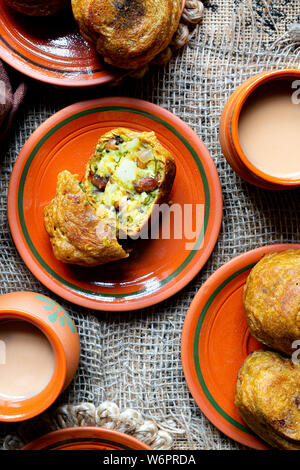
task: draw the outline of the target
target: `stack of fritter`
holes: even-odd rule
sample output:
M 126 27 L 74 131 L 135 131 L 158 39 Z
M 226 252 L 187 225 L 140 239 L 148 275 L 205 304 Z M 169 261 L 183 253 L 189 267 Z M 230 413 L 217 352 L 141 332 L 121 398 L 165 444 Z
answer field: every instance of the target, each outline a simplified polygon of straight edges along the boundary
M 282 352 L 290 356 L 294 351 L 295 357 L 287 357 L 280 353 L 272 351 L 258 351 L 250 355 L 245 361 L 240 370 L 236 387 L 236 393 L 235 402 L 240 414 L 249 427 L 263 439 L 271 445 L 282 449 L 300 449 L 300 367 L 297 351 L 300 346 L 300 250 L 287 250 L 279 253 L 274 253 L 266 256 L 254 267 L 249 276 L 244 291 L 244 304 L 246 316 L 251 334 L 261 342 L 271 348 Z

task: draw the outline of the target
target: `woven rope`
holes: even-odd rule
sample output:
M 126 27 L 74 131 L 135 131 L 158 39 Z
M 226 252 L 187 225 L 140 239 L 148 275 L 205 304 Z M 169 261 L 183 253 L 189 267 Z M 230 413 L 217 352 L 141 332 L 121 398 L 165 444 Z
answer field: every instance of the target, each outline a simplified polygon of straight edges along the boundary
M 173 443 L 173 439 L 170 433 L 159 429 L 157 424 L 151 420 L 144 419 L 140 412 L 129 408 L 121 412 L 119 408 L 115 403 L 107 401 L 96 407 L 91 403 L 84 403 L 77 405 L 62 405 L 51 414 L 45 413 L 37 418 L 24 423 L 19 426 L 18 432 L 12 435 L 7 435 L 3 442 L 3 450 L 16 450 L 21 448 L 27 443 L 43 435 L 55 430 L 73 427 L 86 426 L 95 426 L 103 428 L 116 430 L 130 435 L 138 439 L 148 445 L 155 450 L 167 450 L 171 448 Z
M 222 155 L 218 137 L 219 119 L 225 102 L 233 90 L 243 81 L 253 74 L 270 69 L 300 66 L 300 46 L 297 23 L 299 0 L 282 1 L 215 0 L 204 2 L 204 19 L 193 31 L 186 46 L 172 57 L 168 65 L 160 68 L 153 67 L 142 80 L 127 80 L 117 89 L 98 88 L 89 90 L 61 90 L 34 82 L 30 88 L 28 98 L 6 152 L 2 152 L 0 168 L 0 293 L 24 289 L 48 294 L 64 306 L 75 321 L 81 340 L 81 360 L 76 379 L 55 405 L 66 403 L 76 405 L 87 401 L 97 407 L 104 401 L 114 401 L 122 410 L 129 408 L 137 410 L 149 419 L 159 424 L 159 429 L 170 433 L 174 440 L 173 449 L 233 449 L 242 447 L 222 434 L 205 418 L 190 395 L 183 374 L 180 357 L 180 335 L 187 310 L 196 292 L 206 279 L 219 267 L 234 256 L 262 245 L 273 243 L 300 243 L 300 191 L 269 192 L 248 185 L 234 173 Z M 38 282 L 22 262 L 12 242 L 7 222 L 6 207 L 7 188 L 13 163 L 29 135 L 46 119 L 61 108 L 77 101 L 108 95 L 129 96 L 148 100 L 171 111 L 190 125 L 206 144 L 214 160 L 221 180 L 224 207 L 222 228 L 215 250 L 206 265 L 195 279 L 179 293 L 161 304 L 141 311 L 116 313 L 90 311 L 70 304 L 51 293 Z M 1 424 L 0 439 L 15 431 L 18 427 Z
M 142 79 L 149 70 L 149 65 L 164 66 L 171 60 L 172 56 L 175 51 L 184 47 L 188 43 L 191 32 L 193 26 L 201 21 L 204 11 L 204 7 L 202 1 L 198 0 L 186 0 L 185 7 L 177 30 L 170 45 L 153 59 L 150 64 L 147 64 L 142 68 L 129 74 L 131 78 Z M 122 80 L 117 82 L 120 84 Z

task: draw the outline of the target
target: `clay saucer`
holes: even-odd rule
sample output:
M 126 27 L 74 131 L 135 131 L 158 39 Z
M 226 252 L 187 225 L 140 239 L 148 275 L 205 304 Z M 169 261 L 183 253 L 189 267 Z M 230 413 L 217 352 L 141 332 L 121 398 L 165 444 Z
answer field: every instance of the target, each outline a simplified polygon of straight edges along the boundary
M 244 285 L 251 269 L 266 253 L 285 250 L 291 248 L 300 249 L 300 244 L 281 244 L 261 247 L 236 257 L 217 270 L 202 286 L 193 300 L 186 316 L 183 328 L 181 342 L 181 353 L 183 369 L 188 386 L 198 406 L 212 423 L 227 436 L 243 444 L 256 449 L 268 449 L 267 445 L 262 441 L 248 428 L 240 417 L 234 403 L 235 387 L 238 371 L 243 362 L 250 352 L 265 348 L 250 335 L 244 312 L 242 297 Z
M 63 109 L 44 122 L 29 138 L 19 155 L 11 176 L 8 198 L 8 214 L 11 232 L 19 253 L 30 270 L 48 288 L 65 299 L 82 306 L 98 310 L 129 310 L 147 307 L 166 299 L 180 290 L 199 272 L 209 257 L 214 247 L 219 233 L 222 215 L 222 200 L 220 183 L 214 163 L 204 144 L 188 125 L 166 110 L 146 101 L 113 97 L 79 103 Z M 118 127 L 126 127 L 138 131 L 154 131 L 162 144 L 169 150 L 176 160 L 177 172 L 170 198 L 173 204 L 182 209 L 180 239 L 174 236 L 175 219 L 170 215 L 170 238 L 163 236 L 163 228 L 169 219 L 163 217 L 158 238 L 133 242 L 133 251 L 128 259 L 95 268 L 81 268 L 65 264 L 55 259 L 43 221 L 43 208 L 55 197 L 58 172 L 66 169 L 83 178 L 86 164 L 100 136 L 110 130 Z M 200 209 L 192 240 L 189 232 L 184 229 L 184 216 L 196 222 L 196 207 Z M 185 203 L 191 210 L 190 215 L 184 208 Z
M 84 87 L 110 83 L 126 75 L 129 71 L 116 68 L 108 65 L 96 51 L 95 46 L 84 39 L 81 35 L 70 7 L 50 17 L 31 17 L 18 13 L 7 6 L 4 0 L 0 0 L 0 57 L 12 67 L 32 78 L 51 84 L 72 87 Z M 185 5 L 185 0 L 183 0 L 182 11 Z

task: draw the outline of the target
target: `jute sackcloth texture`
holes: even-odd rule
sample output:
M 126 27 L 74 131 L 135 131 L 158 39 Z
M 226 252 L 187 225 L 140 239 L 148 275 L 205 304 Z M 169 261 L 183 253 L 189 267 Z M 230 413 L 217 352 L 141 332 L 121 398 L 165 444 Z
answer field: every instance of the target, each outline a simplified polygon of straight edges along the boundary
M 236 255 L 265 244 L 299 241 L 300 216 L 299 191 L 275 192 L 264 191 L 244 183 L 230 168 L 222 154 L 218 138 L 219 119 L 225 102 L 233 90 L 251 75 L 268 69 L 300 66 L 300 27 L 294 24 L 300 21 L 299 0 L 212 0 L 204 2 L 205 7 L 203 21 L 191 34 L 188 45 L 171 59 L 168 65 L 159 69 L 152 68 L 142 80 L 127 80 L 117 88 L 100 87 L 90 90 L 62 90 L 31 82 L 27 99 L 8 149 L 1 157 L 0 175 L 1 187 L 0 222 L 0 293 L 24 289 L 42 292 L 51 296 L 66 308 L 76 323 L 81 339 L 82 350 L 80 366 L 76 379 L 55 405 L 89 402 L 97 406 L 105 400 L 114 401 L 121 409 L 132 408 L 158 423 L 161 429 L 169 431 L 175 439 L 173 449 L 233 449 L 242 447 L 229 439 L 212 426 L 197 407 L 186 386 L 180 359 L 180 336 L 185 315 L 192 299 L 201 285 L 216 269 Z M 222 229 L 215 249 L 209 261 L 196 278 L 181 292 L 165 302 L 142 311 L 127 313 L 94 312 L 69 304 L 48 291 L 35 279 L 22 262 L 11 239 L 7 222 L 6 207 L 7 188 L 13 164 L 21 148 L 34 129 L 55 112 L 65 106 L 80 100 L 110 95 L 120 95 L 136 97 L 151 101 L 173 112 L 191 126 L 207 146 L 216 164 L 222 185 L 224 208 Z M 15 430 L 16 426 L 1 425 L 2 437 Z

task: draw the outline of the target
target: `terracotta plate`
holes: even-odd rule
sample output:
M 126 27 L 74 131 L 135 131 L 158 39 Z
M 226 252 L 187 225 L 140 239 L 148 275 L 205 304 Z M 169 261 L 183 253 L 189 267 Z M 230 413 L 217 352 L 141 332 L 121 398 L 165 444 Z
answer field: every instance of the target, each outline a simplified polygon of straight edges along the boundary
M 0 0 L 0 57 L 11 66 L 23 73 L 35 79 L 53 84 L 67 86 L 87 86 L 108 83 L 124 75 L 124 71 L 110 67 L 104 62 L 100 55 L 96 53 L 94 46 L 83 39 L 80 34 L 72 13 L 71 9 L 67 9 L 55 15 L 48 17 L 29 17 L 14 11 L 5 5 L 4 1 Z
M 70 8 L 49 17 L 31 17 L 18 13 L 7 7 L 4 0 L 0 0 L 0 58 L 19 71 L 35 79 L 52 84 L 66 86 L 88 86 L 109 83 L 125 75 L 129 72 L 107 65 L 96 51 L 94 46 L 82 38 Z M 185 5 L 185 0 L 183 0 L 182 11 Z
M 22 450 L 105 450 L 152 450 L 149 446 L 131 436 L 117 431 L 94 427 L 78 427 L 76 428 L 67 428 L 52 432 L 26 445 Z
M 186 124 L 169 112 L 148 102 L 125 98 L 105 98 L 76 104 L 62 110 L 43 123 L 30 137 L 20 153 L 11 176 L 8 199 L 8 214 L 11 231 L 18 250 L 24 261 L 35 276 L 51 290 L 70 301 L 86 307 L 102 310 L 125 310 L 136 309 L 152 305 L 167 298 L 180 290 L 198 273 L 209 257 L 217 240 L 222 216 L 222 201 L 220 183 L 213 161 L 203 143 Z M 182 239 L 173 238 L 174 220 L 171 216 L 170 240 L 161 236 L 157 239 L 136 241 L 133 245 L 134 251 L 128 259 L 95 268 L 79 268 L 59 262 L 54 256 L 43 223 L 43 209 L 55 195 L 57 176 L 60 171 L 66 169 L 82 177 L 88 160 L 99 137 L 106 132 L 120 125 L 139 131 L 154 131 L 160 141 L 176 158 L 177 173 L 170 199 L 181 208 L 185 203 L 194 210 L 197 205 L 204 210 L 198 219 L 195 242 L 191 243 L 190 237 L 182 228 Z M 168 218 L 163 218 L 163 223 L 167 222 Z
M 181 350 L 183 369 L 188 386 L 197 404 L 210 421 L 226 435 L 245 445 L 257 449 L 268 449 L 267 445 L 254 435 L 240 417 L 234 404 L 235 385 L 239 368 L 250 352 L 264 347 L 250 335 L 244 313 L 242 298 L 243 288 L 251 269 L 266 253 L 293 248 L 299 249 L 300 245 L 282 244 L 262 247 L 246 253 L 235 258 L 218 269 L 205 283 L 198 292 L 191 304 L 184 323 L 181 344 Z

